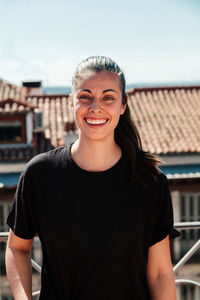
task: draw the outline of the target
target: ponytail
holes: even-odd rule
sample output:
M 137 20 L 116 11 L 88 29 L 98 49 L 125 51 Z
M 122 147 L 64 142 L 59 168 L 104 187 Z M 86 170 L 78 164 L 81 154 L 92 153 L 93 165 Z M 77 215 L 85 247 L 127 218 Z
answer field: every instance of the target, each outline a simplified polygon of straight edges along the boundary
M 137 128 L 131 118 L 130 111 L 128 104 L 127 105 L 124 114 L 120 116 L 119 122 L 115 130 L 115 140 L 116 142 L 124 152 L 129 160 L 131 169 L 130 182 L 141 185 L 147 187 L 154 181 L 155 181 L 157 177 L 156 175 L 160 173 L 159 167 L 157 166 L 163 162 L 156 156 L 146 151 L 142 151 L 142 145 L 138 129 Z

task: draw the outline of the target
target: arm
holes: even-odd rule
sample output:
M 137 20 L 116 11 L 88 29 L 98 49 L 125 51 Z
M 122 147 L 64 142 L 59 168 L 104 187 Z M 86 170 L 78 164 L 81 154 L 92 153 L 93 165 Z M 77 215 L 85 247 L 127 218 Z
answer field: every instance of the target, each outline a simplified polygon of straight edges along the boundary
M 11 288 L 13 295 L 15 300 L 32 300 L 32 272 L 30 252 L 33 243 L 33 239 L 25 240 L 27 239 L 22 239 L 16 236 L 12 230 L 10 230 L 7 246 L 6 253 L 6 267 L 7 275 Z
M 152 299 L 153 300 L 176 300 L 176 289 L 174 275 L 171 260 L 169 244 L 169 237 L 167 237 L 149 248 L 147 267 L 146 271 L 147 277 L 147 281 Z

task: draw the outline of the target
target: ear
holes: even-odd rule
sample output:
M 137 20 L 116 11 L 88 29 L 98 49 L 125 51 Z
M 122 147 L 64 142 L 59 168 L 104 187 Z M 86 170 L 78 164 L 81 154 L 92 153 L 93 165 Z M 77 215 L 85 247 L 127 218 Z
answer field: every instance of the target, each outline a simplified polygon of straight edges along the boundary
M 120 111 L 120 115 L 123 115 L 126 108 L 126 104 L 123 104 Z
M 120 114 L 123 115 L 126 108 L 128 99 L 128 95 L 126 93 L 123 98 L 122 103 L 123 103 L 121 109 Z

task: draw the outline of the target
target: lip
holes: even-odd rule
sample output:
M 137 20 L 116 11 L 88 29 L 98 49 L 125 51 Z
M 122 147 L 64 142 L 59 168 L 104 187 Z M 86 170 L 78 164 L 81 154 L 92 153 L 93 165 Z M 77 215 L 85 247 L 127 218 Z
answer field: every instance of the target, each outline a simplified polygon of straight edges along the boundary
M 85 117 L 84 120 L 85 122 L 88 126 L 93 128 L 102 127 L 107 123 L 109 119 L 107 118 L 97 118 Z M 101 124 L 89 124 L 86 120 L 86 119 L 95 120 L 106 120 L 106 122 Z

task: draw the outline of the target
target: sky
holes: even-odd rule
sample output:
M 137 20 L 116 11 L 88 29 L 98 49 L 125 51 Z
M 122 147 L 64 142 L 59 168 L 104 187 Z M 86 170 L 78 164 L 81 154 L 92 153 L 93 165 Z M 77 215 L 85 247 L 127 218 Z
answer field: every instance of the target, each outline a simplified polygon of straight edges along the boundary
M 128 84 L 143 82 L 200 82 L 200 0 L 100 0 L 18 0 L 0 0 L 0 78 L 12 83 L 19 84 L 23 81 L 42 80 L 44 86 L 70 86 L 73 73 L 78 63 L 89 56 L 98 55 L 110 56 L 118 63 L 124 72 Z

